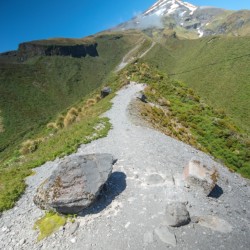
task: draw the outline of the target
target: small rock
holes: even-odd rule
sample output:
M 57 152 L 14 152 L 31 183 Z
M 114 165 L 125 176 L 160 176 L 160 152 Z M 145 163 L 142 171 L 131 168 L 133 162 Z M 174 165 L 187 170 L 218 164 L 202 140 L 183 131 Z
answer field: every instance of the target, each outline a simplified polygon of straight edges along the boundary
M 76 238 L 71 238 L 70 241 L 71 243 L 75 244 L 76 242 Z
M 185 186 L 189 185 L 192 188 L 196 190 L 194 191 L 202 191 L 208 196 L 214 188 L 216 184 L 218 177 L 218 173 L 216 169 L 214 167 L 208 166 L 204 164 L 201 161 L 194 159 L 189 162 L 189 163 L 184 169 L 183 173 L 183 177 L 185 182 Z
M 104 87 L 101 91 L 101 97 L 103 98 L 107 96 L 111 93 L 111 88 L 109 87 Z
M 76 222 L 72 223 L 72 224 L 69 229 L 69 234 L 73 235 L 78 229 L 80 224 L 80 222 Z
M 164 179 L 158 174 L 152 174 L 146 178 L 146 182 L 148 185 L 152 185 L 159 184 L 164 182 Z
M 217 231 L 223 233 L 230 233 L 232 230 L 232 226 L 226 221 L 217 217 L 213 216 L 201 216 L 203 217 L 199 217 L 199 221 L 198 224 L 207 228 L 209 228 L 215 231 Z
M 19 245 L 21 246 L 27 241 L 25 239 L 21 239 L 19 242 Z
M 177 202 L 175 202 L 168 205 L 167 204 L 166 211 L 166 221 L 168 225 L 173 227 L 177 227 L 189 224 L 190 220 L 191 221 L 189 213 L 186 207 L 185 203 Z
M 176 240 L 175 234 L 171 233 L 168 228 L 169 227 L 165 226 L 161 225 L 161 226 L 155 229 L 155 233 L 159 238 L 161 241 L 167 244 L 169 244 L 175 247 L 177 243 Z
M 137 98 L 142 101 L 142 102 L 147 103 L 147 96 L 146 98 L 145 94 L 141 93 Z

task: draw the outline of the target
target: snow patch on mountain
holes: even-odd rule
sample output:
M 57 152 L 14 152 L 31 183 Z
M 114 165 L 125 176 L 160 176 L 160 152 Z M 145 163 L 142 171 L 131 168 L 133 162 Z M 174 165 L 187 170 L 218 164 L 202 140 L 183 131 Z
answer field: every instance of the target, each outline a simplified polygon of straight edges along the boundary
M 194 11 L 197 10 L 197 7 L 187 2 L 185 2 L 178 0 L 160 0 L 157 2 L 143 14 L 146 15 L 154 15 L 154 14 L 158 16 L 168 15 L 176 13 L 180 8 L 184 8 L 184 10 L 190 12 L 190 13 L 188 14 L 193 15 Z

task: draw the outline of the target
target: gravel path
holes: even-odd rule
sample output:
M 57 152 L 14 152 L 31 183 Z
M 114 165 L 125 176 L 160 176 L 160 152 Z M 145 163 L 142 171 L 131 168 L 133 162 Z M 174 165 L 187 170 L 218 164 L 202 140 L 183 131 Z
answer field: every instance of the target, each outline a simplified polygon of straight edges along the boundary
M 27 179 L 28 187 L 24 196 L 20 199 L 15 208 L 4 213 L 0 220 L 0 249 L 112 249 L 116 250 L 131 249 L 135 250 L 142 249 L 155 249 L 159 250 L 168 248 L 181 249 L 249 249 L 250 243 L 250 190 L 249 183 L 238 175 L 230 173 L 226 168 L 215 162 L 208 156 L 185 144 L 164 135 L 152 129 L 133 125 L 130 120 L 127 108 L 131 100 L 143 89 L 143 85 L 133 83 L 120 91 L 113 100 L 114 106 L 105 115 L 110 118 L 113 128 L 106 138 L 101 139 L 80 147 L 77 154 L 98 153 L 112 153 L 118 160 L 114 167 L 113 173 L 101 198 L 90 208 L 77 218 L 75 223 L 68 223 L 65 228 L 60 230 L 47 239 L 36 243 L 37 232 L 32 229 L 35 221 L 43 215 L 43 211 L 39 210 L 32 201 L 37 186 L 48 177 L 59 161 L 47 163 L 36 170 L 37 174 Z M 216 194 L 217 198 L 201 196 L 184 187 L 181 180 L 181 175 L 183 168 L 193 157 L 200 158 L 205 162 L 216 165 L 220 174 L 219 187 Z M 178 228 L 170 228 L 171 235 L 176 237 L 177 247 L 167 244 L 168 238 L 164 218 L 165 208 L 168 203 L 173 201 L 185 201 L 191 216 L 215 216 L 225 221 L 217 220 L 223 232 L 216 231 L 216 222 L 212 223 L 212 229 L 194 223 Z

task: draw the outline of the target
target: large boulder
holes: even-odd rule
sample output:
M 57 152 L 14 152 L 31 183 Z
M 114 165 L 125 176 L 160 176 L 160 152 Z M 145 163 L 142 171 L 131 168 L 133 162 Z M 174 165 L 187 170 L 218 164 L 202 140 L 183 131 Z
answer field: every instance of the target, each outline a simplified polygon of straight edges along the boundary
M 186 207 L 185 203 L 179 202 L 174 202 L 166 206 L 166 212 L 165 216 L 167 224 L 170 226 L 174 227 L 178 227 L 189 224 L 190 220 L 191 221 L 189 213 Z
M 47 180 L 40 185 L 34 198 L 34 203 L 42 209 L 53 210 L 65 214 L 76 214 L 93 203 L 98 195 L 103 186 L 111 174 L 114 162 L 113 156 L 109 154 L 94 154 L 90 155 L 74 155 L 66 157 L 61 161 L 58 167 Z
M 200 160 L 194 159 L 190 161 L 188 165 L 184 168 L 183 175 L 184 180 L 189 187 L 193 188 L 197 191 L 201 191 L 205 193 L 205 195 L 209 195 L 216 185 L 218 177 L 218 173 L 214 166 L 210 166 L 202 163 Z

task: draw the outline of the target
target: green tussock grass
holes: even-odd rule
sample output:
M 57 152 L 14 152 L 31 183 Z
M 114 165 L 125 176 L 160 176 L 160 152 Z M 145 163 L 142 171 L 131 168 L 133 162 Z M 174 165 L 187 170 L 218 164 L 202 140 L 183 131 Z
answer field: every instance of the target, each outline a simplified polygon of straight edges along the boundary
M 52 212 L 47 212 L 44 217 L 40 218 L 35 224 L 34 227 L 35 230 L 39 230 L 39 234 L 37 239 L 38 241 L 42 240 L 58 230 L 63 226 L 65 225 L 67 220 L 65 216 L 62 216 L 56 213 Z
M 226 114 L 222 109 L 216 109 L 210 106 L 192 89 L 185 84 L 172 79 L 165 74 L 144 63 L 139 63 L 127 68 L 127 73 L 134 80 L 147 83 L 149 87 L 145 90 L 150 102 L 160 105 L 155 107 L 149 107 L 142 109 L 142 115 L 146 117 L 153 125 L 164 133 L 191 145 L 212 155 L 234 171 L 241 173 L 245 177 L 250 178 L 250 137 L 239 128 L 235 124 Z

